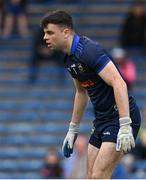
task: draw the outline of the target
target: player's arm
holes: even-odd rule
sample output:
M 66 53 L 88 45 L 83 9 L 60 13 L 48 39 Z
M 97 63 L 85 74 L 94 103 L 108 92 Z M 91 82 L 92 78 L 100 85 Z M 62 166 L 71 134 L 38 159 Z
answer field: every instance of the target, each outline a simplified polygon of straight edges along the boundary
M 118 108 L 119 114 L 119 120 L 120 128 L 118 133 L 117 140 L 116 150 L 119 151 L 122 149 L 125 152 L 130 151 L 132 147 L 136 146 L 135 145 L 134 138 L 133 139 L 132 129 L 130 125 L 131 124 L 131 120 L 129 112 L 129 103 L 127 90 L 127 86 L 120 74 L 113 63 L 110 61 L 104 68 L 100 73 L 99 71 L 99 75 L 108 85 L 112 86 L 114 93 L 116 104 Z
M 114 64 L 113 64 L 111 60 L 104 68 L 103 70 L 99 72 L 99 76 L 109 85 L 113 87 L 114 94 L 117 107 L 118 107 L 119 113 L 120 118 L 124 117 L 128 117 L 129 115 L 129 103 L 128 99 L 127 86 L 125 82 L 118 71 Z
M 72 118 L 69 127 L 69 129 L 63 143 L 62 150 L 65 157 L 71 157 L 69 156 L 73 153 L 73 149 L 74 143 L 77 137 L 79 129 L 79 125 L 84 112 L 88 101 L 88 98 L 86 90 L 83 88 L 81 86 L 78 80 L 74 79 L 74 83 L 76 90 L 75 98 L 74 101 L 74 105 L 73 109 Z

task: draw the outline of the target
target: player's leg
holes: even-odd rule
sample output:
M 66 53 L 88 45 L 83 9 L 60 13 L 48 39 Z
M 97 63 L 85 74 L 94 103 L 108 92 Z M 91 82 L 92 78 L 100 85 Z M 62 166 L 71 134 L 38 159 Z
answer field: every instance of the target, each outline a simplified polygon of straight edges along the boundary
M 99 150 L 101 146 L 102 140 L 97 130 L 98 129 L 95 129 L 94 125 L 92 129 L 91 135 L 88 146 L 88 153 L 87 162 L 88 160 L 87 167 L 88 165 L 87 170 L 87 178 L 90 179 L 92 175 L 92 171 L 94 164 L 99 152 Z
M 97 157 L 99 150 L 99 149 L 94 146 L 90 144 L 88 146 L 88 157 L 87 162 L 88 160 L 87 164 L 88 168 L 87 166 L 87 177 L 88 179 L 91 178 L 93 166 Z
M 107 179 L 111 178 L 113 171 L 116 165 L 121 158 L 122 157 L 122 153 L 120 152 L 116 152 L 116 144 L 112 142 L 103 142 L 94 162 L 94 164 L 92 170 L 92 174 L 90 178 L 97 179 L 102 178 Z M 89 154 L 89 156 L 92 156 L 92 154 Z M 93 148 L 91 152 L 95 151 L 93 150 Z

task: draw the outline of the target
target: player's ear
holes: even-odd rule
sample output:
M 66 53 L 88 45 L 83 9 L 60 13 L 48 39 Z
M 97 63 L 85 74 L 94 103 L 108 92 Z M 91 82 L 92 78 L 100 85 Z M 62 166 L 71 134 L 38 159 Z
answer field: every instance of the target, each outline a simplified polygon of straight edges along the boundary
M 70 29 L 66 28 L 63 30 L 63 32 L 65 39 L 67 39 L 70 33 Z

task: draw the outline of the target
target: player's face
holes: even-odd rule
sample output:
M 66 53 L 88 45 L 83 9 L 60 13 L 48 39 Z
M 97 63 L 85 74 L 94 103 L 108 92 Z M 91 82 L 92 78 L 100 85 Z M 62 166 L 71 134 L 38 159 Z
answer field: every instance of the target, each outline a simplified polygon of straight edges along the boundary
M 52 24 L 48 24 L 46 28 L 44 30 L 44 40 L 45 40 L 47 45 L 50 50 L 60 51 L 63 50 L 65 44 L 66 38 L 66 33 L 65 28 L 61 27 L 58 25 Z

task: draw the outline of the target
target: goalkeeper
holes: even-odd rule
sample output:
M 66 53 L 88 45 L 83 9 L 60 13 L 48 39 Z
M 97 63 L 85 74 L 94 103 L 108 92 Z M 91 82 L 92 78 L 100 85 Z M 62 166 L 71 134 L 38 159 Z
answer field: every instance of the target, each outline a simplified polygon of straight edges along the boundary
M 49 49 L 53 51 L 60 51 L 66 54 L 64 61 L 65 68 L 67 69 L 73 78 L 76 89 L 73 112 L 68 131 L 63 143 L 62 149 L 65 157 L 70 157 L 73 152 L 74 143 L 77 137 L 79 130 L 79 125 L 87 104 L 89 96 L 94 108 L 95 115 L 95 119 L 93 122 L 93 127 L 88 147 L 88 173 L 87 178 L 92 179 L 107 179 L 111 178 L 114 169 L 117 163 L 123 155 L 125 153 L 135 147 L 135 140 L 140 127 L 140 122 L 141 120 L 139 110 L 133 97 L 128 95 L 126 83 L 124 81 L 112 58 L 105 49 L 101 47 L 98 43 L 84 36 L 79 36 L 74 32 L 72 20 L 71 16 L 64 11 L 60 11 L 58 10 L 46 15 L 42 20 L 42 27 L 44 31 L 44 39 L 46 42 Z

